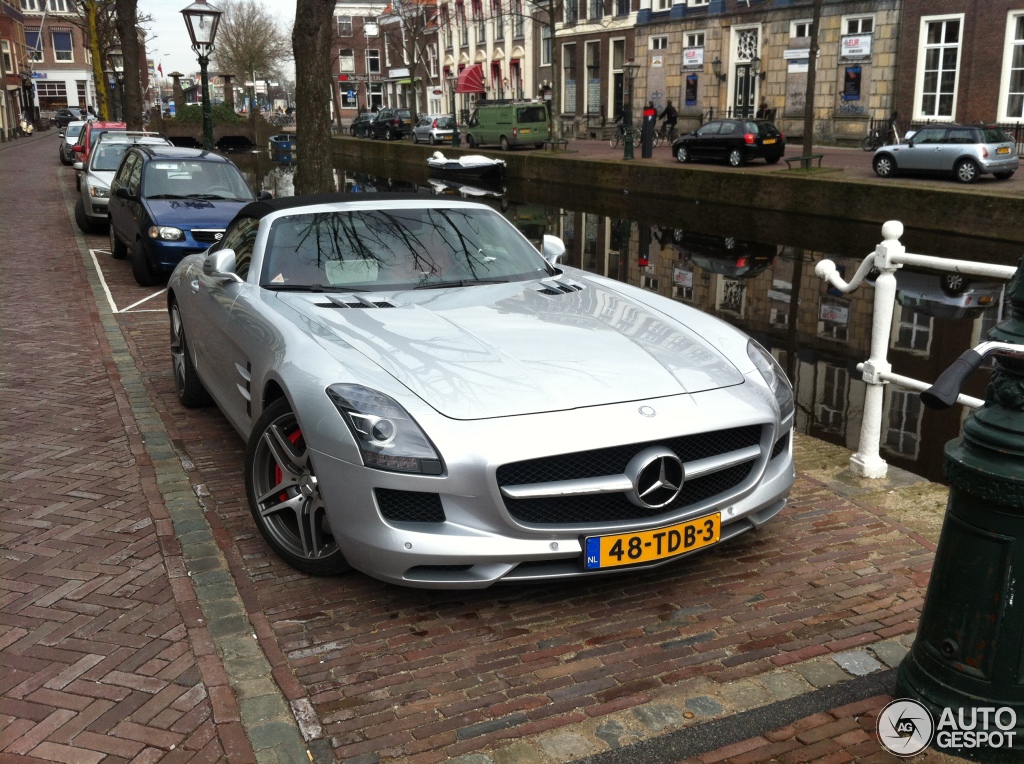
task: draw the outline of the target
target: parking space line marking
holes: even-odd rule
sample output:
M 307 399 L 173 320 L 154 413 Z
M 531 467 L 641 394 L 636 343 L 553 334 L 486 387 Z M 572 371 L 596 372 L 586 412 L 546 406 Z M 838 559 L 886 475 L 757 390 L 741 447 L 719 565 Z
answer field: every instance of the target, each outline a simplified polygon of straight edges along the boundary
M 97 253 L 104 253 L 109 255 L 110 251 L 106 249 L 88 249 L 89 253 L 100 281 L 101 286 L 106 297 L 111 310 L 113 314 L 125 313 L 133 310 L 137 306 L 150 300 L 166 292 L 166 288 L 152 294 L 122 309 L 118 308 L 107 284 L 104 274 L 97 257 Z M 163 312 L 162 308 L 157 309 L 141 310 L 133 312 Z

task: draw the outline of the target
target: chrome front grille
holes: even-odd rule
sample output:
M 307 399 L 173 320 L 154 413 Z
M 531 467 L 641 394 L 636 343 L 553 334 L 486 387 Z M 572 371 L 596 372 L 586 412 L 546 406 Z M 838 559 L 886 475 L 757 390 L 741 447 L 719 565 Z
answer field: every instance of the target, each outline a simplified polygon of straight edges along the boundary
M 506 507 L 514 519 L 531 525 L 594 524 L 638 520 L 673 513 L 734 489 L 747 478 L 761 454 L 760 447 L 762 427 L 755 425 L 680 437 L 656 443 L 641 443 L 554 456 L 502 465 L 496 472 Z M 653 446 L 664 446 L 671 450 L 684 465 L 686 477 L 682 490 L 670 506 L 656 508 L 641 507 L 629 501 L 623 488 L 629 483 L 624 474 L 629 463 L 638 453 Z M 606 485 L 608 490 L 591 490 L 594 484 Z

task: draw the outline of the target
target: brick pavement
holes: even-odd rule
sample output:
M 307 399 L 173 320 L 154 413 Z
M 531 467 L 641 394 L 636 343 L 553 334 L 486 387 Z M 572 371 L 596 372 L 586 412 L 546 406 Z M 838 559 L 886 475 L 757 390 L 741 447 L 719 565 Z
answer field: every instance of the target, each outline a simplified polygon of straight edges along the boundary
M 0 473 L 5 490 L 0 529 L 0 660 L 12 670 L 0 680 L 0 760 L 104 761 L 210 758 L 281 760 L 279 741 L 301 731 L 312 755 L 353 762 L 561 762 L 602 753 L 859 681 L 846 666 L 872 661 L 879 671 L 897 664 L 912 636 L 934 545 L 867 502 L 838 496 L 821 480 L 801 474 L 790 508 L 776 522 L 676 568 L 629 577 L 473 592 L 423 592 L 390 587 L 358 574 L 318 581 L 292 571 L 269 552 L 251 523 L 242 485 L 242 443 L 216 410 L 186 411 L 176 403 L 170 369 L 166 317 L 159 311 L 110 314 L 103 306 L 90 262 L 78 245 L 101 249 L 106 237 L 76 237 L 63 193 L 74 176 L 57 165 L 55 144 L 41 139 L 0 152 L 0 183 L 30 177 L 24 192 L 5 202 L 5 252 L 0 311 L 6 349 L 0 393 L 6 412 Z M 694 760 L 875 761 L 884 756 L 866 728 L 885 695 L 874 691 L 872 706 L 822 707 L 785 727 L 703 750 Z M 141 299 L 127 265 L 99 255 L 110 288 Z M 811 453 L 828 447 L 802 438 Z

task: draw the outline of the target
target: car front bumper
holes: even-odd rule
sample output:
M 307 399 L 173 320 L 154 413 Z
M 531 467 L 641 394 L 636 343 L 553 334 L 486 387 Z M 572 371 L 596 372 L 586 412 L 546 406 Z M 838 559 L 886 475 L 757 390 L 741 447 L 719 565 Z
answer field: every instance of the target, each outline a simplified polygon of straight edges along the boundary
M 584 540 L 589 536 L 626 533 L 660 528 L 720 513 L 721 542 L 758 527 L 782 510 L 794 478 L 790 422 L 781 427 L 765 417 L 764 408 L 738 404 L 735 394 L 722 390 L 695 395 L 650 401 L 661 421 L 637 422 L 639 402 L 502 419 L 453 422 L 441 438 L 431 434 L 447 469 L 442 476 L 411 475 L 370 469 L 316 450 L 312 455 L 330 523 L 342 553 L 354 568 L 386 582 L 422 588 L 483 588 L 500 581 L 530 581 L 589 576 L 622 571 L 631 566 L 587 570 L 584 566 Z M 721 411 L 734 413 L 726 427 L 758 427 L 756 455 L 749 459 L 749 472 L 741 479 L 691 503 L 673 503 L 668 510 L 648 512 L 643 518 L 615 517 L 599 521 L 563 521 L 525 520 L 500 487 L 499 466 L 523 462 L 539 463 L 568 454 L 576 456 L 622 448 L 641 450 L 653 444 L 688 435 L 721 432 Z M 387 519 L 382 497 L 397 495 L 441 506 L 444 519 L 430 523 Z M 653 568 L 677 561 L 688 552 L 631 567 Z M 590 496 L 577 499 L 575 506 L 592 501 Z M 561 497 L 552 496 L 551 506 L 559 506 Z M 542 433 L 563 433 L 557 437 L 545 437 Z M 716 420 L 705 412 L 720 412 Z

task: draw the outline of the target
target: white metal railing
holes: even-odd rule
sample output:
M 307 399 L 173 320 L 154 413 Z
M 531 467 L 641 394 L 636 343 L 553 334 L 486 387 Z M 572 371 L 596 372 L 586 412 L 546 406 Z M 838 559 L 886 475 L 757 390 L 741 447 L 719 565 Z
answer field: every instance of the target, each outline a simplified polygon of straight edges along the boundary
M 904 265 L 910 265 L 980 277 L 1008 280 L 1016 273 L 1016 267 L 995 265 L 908 253 L 899 241 L 905 229 L 900 221 L 888 221 L 882 227 L 883 240 L 864 260 L 848 283 L 838 273 L 835 263 L 827 259 L 818 262 L 814 270 L 818 276 L 843 293 L 850 293 L 859 286 L 874 268 L 880 273 L 873 284 L 875 290 L 869 359 L 857 366 L 867 384 L 858 450 L 850 459 L 851 472 L 869 478 L 884 478 L 887 471 L 887 463 L 879 456 L 885 384 L 892 383 L 921 392 L 929 387 L 927 383 L 892 373 L 891 366 L 887 359 L 896 295 L 896 271 Z M 984 401 L 960 394 L 957 402 L 978 408 Z

